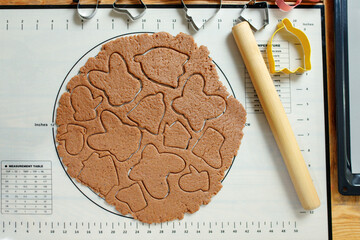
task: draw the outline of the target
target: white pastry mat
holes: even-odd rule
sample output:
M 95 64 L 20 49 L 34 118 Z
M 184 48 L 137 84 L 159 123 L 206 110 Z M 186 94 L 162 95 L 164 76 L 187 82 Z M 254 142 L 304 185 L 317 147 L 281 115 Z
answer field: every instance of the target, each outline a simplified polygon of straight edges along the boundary
M 270 25 L 255 35 L 259 44 L 264 46 L 274 31 L 278 20 L 286 17 L 307 34 L 312 48 L 312 70 L 301 75 L 277 75 L 273 77 L 320 198 L 321 207 L 313 211 L 304 211 L 300 204 L 268 124 L 261 109 L 231 33 L 234 20 L 239 16 L 240 8 L 227 8 L 222 9 L 202 30 L 196 33 L 185 19 L 182 9 L 170 8 L 149 8 L 143 18 L 132 22 L 106 8 L 100 9 L 94 18 L 87 22 L 81 22 L 73 9 L 52 8 L 48 9 L 0 9 L 0 112 L 1 209 L 0 226 L 0 238 L 11 239 L 33 239 L 37 238 L 72 239 L 77 238 L 102 239 L 182 239 L 186 238 L 197 239 L 325 239 L 329 236 L 328 224 L 329 220 L 327 192 L 326 157 L 326 133 L 324 91 L 324 78 L 322 8 L 298 8 L 286 14 L 275 8 L 270 8 Z M 60 95 L 67 81 L 74 76 L 90 56 L 95 56 L 100 48 L 100 43 L 119 35 L 137 32 L 152 32 L 167 31 L 174 35 L 182 31 L 193 35 L 198 45 L 206 45 L 219 68 L 221 79 L 248 111 L 245 133 L 239 152 L 223 183 L 223 188 L 207 206 L 203 206 L 194 214 L 186 214 L 183 220 L 149 225 L 111 213 L 114 210 L 87 188 L 74 184 L 64 170 L 55 150 L 53 131 L 54 107 L 60 88 Z M 295 46 L 279 38 L 278 50 L 281 64 L 295 66 L 301 62 Z

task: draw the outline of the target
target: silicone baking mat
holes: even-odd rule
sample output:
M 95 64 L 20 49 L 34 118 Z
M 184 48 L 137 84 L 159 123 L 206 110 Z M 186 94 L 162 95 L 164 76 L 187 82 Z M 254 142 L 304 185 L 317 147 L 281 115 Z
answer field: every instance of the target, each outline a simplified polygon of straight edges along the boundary
M 0 125 L 1 199 L 0 237 L 10 239 L 54 238 L 59 239 L 90 238 L 163 239 L 181 239 L 185 237 L 203 239 L 300 239 L 324 239 L 329 237 L 329 223 L 327 177 L 326 121 L 325 116 L 326 80 L 324 73 L 323 7 L 298 8 L 287 14 L 275 8 L 270 8 L 270 25 L 255 34 L 259 46 L 265 54 L 266 44 L 276 27 L 278 21 L 286 17 L 307 34 L 312 47 L 312 70 L 303 74 L 284 75 L 280 74 L 273 75 L 274 82 L 293 128 L 321 201 L 321 207 L 313 211 L 306 211 L 302 209 L 276 144 L 232 36 L 231 29 L 240 13 L 240 7 L 226 6 L 197 33 L 193 30 L 182 9 L 169 6 L 151 6 L 142 18 L 134 22 L 112 12 L 110 8 L 101 8 L 93 19 L 86 22 L 79 19 L 74 8 L 48 7 L 37 9 L 5 8 L 0 10 L 0 108 L 1 112 Z M 248 113 L 244 136 L 239 152 L 223 182 L 223 189 L 195 214 L 186 214 L 184 219 L 158 224 L 144 224 L 133 219 L 129 216 L 122 216 L 91 191 L 69 178 L 57 154 L 54 138 L 56 133 L 54 123 L 58 99 L 70 78 L 76 74 L 89 57 L 96 56 L 102 44 L 117 37 L 145 32 L 154 32 L 165 31 L 174 35 L 183 32 L 193 35 L 198 45 L 206 45 L 217 67 L 220 78 L 228 89 L 244 106 Z M 303 61 L 295 38 L 279 38 L 274 40 L 273 50 L 277 52 L 278 65 L 296 66 Z

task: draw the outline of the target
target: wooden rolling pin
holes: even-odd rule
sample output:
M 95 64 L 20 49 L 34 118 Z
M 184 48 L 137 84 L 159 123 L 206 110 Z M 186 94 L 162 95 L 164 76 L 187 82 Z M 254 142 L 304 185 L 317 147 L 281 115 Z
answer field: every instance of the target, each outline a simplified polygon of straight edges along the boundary
M 257 42 L 247 21 L 235 25 L 232 29 L 233 35 L 235 39 L 250 76 L 255 89 L 272 131 L 285 163 L 299 199 L 304 209 L 311 210 L 320 206 L 320 201 L 308 170 L 287 117 L 266 65 L 258 47 Z

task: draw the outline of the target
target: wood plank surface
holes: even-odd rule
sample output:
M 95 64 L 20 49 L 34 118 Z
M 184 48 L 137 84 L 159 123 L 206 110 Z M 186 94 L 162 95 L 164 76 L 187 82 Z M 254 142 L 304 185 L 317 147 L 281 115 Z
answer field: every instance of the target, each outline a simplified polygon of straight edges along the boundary
M 68 5 L 75 4 L 72 0 L 0 0 L 0 5 Z M 180 5 L 182 1 L 178 0 L 142 0 L 146 4 L 169 4 Z M 187 4 L 218 4 L 220 0 L 183 0 Z M 250 1 L 237 0 L 239 1 L 233 0 L 222 0 L 223 4 L 245 4 Z M 118 0 L 118 3 L 125 4 L 138 4 L 141 2 L 138 0 Z M 80 0 L 82 4 L 95 4 L 97 0 Z M 114 0 L 100 0 L 100 4 L 113 4 Z M 308 4 L 314 4 L 309 0 L 303 0 L 303 3 Z M 269 0 L 268 3 L 274 4 L 275 0 Z M 286 0 L 290 4 L 294 2 L 290 0 Z M 319 3 L 326 1 L 324 0 L 319 0 Z
M 330 161 L 330 176 L 331 198 L 332 221 L 333 239 L 350 240 L 360 239 L 360 196 L 343 196 L 338 191 L 338 178 L 337 155 L 336 123 L 335 106 L 335 64 L 334 53 L 335 49 L 334 40 L 334 5 L 333 1 L 329 0 L 325 2 L 326 37 L 327 53 L 327 65 L 328 87 L 328 101 L 329 139 Z
M 329 139 L 330 161 L 330 177 L 331 199 L 332 223 L 333 239 L 338 240 L 353 240 L 360 239 L 360 196 L 342 196 L 338 191 L 337 155 L 337 147 L 335 113 L 335 90 L 334 86 L 335 80 L 334 41 L 334 5 L 333 0 L 324 0 L 318 2 L 325 5 L 326 37 L 327 53 L 327 66 L 328 88 L 328 103 Z M 72 0 L 0 0 L 0 5 L 69 5 L 74 4 Z M 144 3 L 149 4 L 173 4 L 178 5 L 180 4 L 180 0 L 144 0 Z M 188 2 L 200 4 L 214 4 L 218 3 L 218 0 L 197 0 L 195 1 L 186 1 Z M 245 1 L 223 0 L 223 4 L 244 4 L 249 1 Z M 92 4 L 96 3 L 96 0 L 81 0 L 81 4 Z M 136 0 L 128 0 L 122 1 L 118 0 L 122 3 L 131 3 L 135 4 L 140 3 Z M 114 0 L 101 0 L 101 4 L 112 4 Z M 304 4 L 313 4 L 308 0 L 304 0 Z M 274 4 L 274 0 L 270 0 L 269 3 Z

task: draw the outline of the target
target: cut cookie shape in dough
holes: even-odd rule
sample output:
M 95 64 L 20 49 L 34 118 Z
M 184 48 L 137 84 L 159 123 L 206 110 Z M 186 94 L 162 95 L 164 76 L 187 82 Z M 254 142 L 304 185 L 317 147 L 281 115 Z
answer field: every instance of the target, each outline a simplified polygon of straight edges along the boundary
M 189 133 L 183 125 L 178 121 L 175 122 L 175 123 L 170 126 L 168 125 L 165 126 L 164 137 L 164 145 L 166 146 L 178 148 L 185 149 L 188 147 L 189 141 L 191 137 L 190 133 Z
M 220 191 L 225 173 L 231 165 L 240 145 L 246 118 L 245 110 L 238 100 L 229 94 L 219 78 L 209 52 L 205 46 L 197 46 L 192 36 L 182 33 L 175 36 L 163 33 L 129 35 L 112 40 L 103 45 L 96 57 L 92 57 L 79 69 L 79 73 L 66 83 L 67 91 L 60 96 L 56 112 L 57 152 L 69 175 L 76 180 L 75 184 L 84 184 L 97 194 L 86 196 L 99 204 L 98 195 L 104 198 L 104 207 L 111 204 L 118 213 L 125 215 L 130 214 L 133 218 L 146 223 L 157 223 L 183 218 L 186 213 L 193 214 L 211 201 L 212 197 Z
M 190 192 L 194 192 L 200 190 L 204 191 L 208 191 L 209 190 L 210 182 L 209 174 L 207 171 L 203 171 L 199 172 L 196 168 L 191 165 L 190 166 L 190 173 L 183 175 L 179 180 L 179 186 L 185 191 Z
M 88 141 L 89 146 L 94 149 L 100 151 L 108 151 L 115 156 L 118 161 L 124 161 L 131 157 L 138 149 L 139 147 L 141 137 L 141 133 L 139 129 L 135 127 L 124 124 L 122 122 L 115 114 L 109 111 L 104 111 L 101 115 L 101 121 L 106 132 L 96 134 L 89 136 Z
M 115 53 L 111 55 L 109 62 L 109 72 L 107 73 L 99 71 L 94 70 L 89 73 L 89 82 L 99 89 L 103 90 L 108 98 L 110 104 L 117 106 L 130 102 L 134 99 L 141 89 L 141 85 L 140 81 L 130 74 L 128 71 L 127 65 L 123 58 L 119 54 Z
M 154 145 L 147 145 L 143 151 L 140 163 L 134 166 L 129 175 L 132 180 L 142 181 L 145 187 L 151 196 L 158 199 L 162 199 L 166 197 L 169 191 L 169 187 L 167 182 L 167 178 L 169 174 L 181 172 L 185 167 L 185 162 L 182 158 L 175 154 L 167 153 L 159 153 Z
M 164 97 L 162 93 L 157 94 L 148 96 L 142 99 L 138 105 L 132 110 L 130 112 L 128 115 L 129 118 L 138 124 L 139 127 L 146 129 L 150 132 L 154 134 L 158 134 L 160 124 L 165 112 L 165 104 L 163 98 Z
M 153 81 L 174 88 L 178 87 L 178 79 L 184 72 L 183 66 L 186 62 L 188 60 L 188 56 L 172 49 L 166 48 L 156 48 L 148 51 L 143 55 L 135 56 L 135 61 L 140 62 L 143 70 L 146 76 Z
M 84 166 L 80 173 L 78 177 L 79 180 L 87 185 L 104 196 L 106 196 L 113 186 L 118 185 L 118 177 L 116 172 L 114 163 L 111 157 L 109 156 L 100 157 L 98 153 L 93 153 L 88 159 L 83 162 Z
M 102 97 L 98 97 L 94 99 L 90 90 L 90 89 L 85 86 L 77 86 L 73 91 L 71 95 L 71 103 L 75 111 L 74 118 L 75 120 L 80 121 L 87 121 L 95 119 L 97 115 L 95 108 L 101 103 L 102 99 Z
M 137 212 L 143 209 L 147 206 L 147 203 L 140 186 L 138 186 L 140 185 L 136 183 L 126 188 L 120 189 L 118 193 L 116 194 L 116 198 L 120 201 L 125 202 L 129 207 L 132 212 Z
M 202 76 L 198 75 L 194 75 L 190 77 L 184 87 L 182 96 L 174 100 L 172 105 L 175 111 L 183 115 L 189 122 L 191 127 L 196 131 L 200 131 L 202 128 L 206 120 L 218 117 L 225 111 L 226 105 L 225 101 L 222 97 L 218 96 L 208 95 L 204 93 L 204 80 Z
M 58 135 L 58 140 L 64 140 L 65 142 L 65 148 L 67 152 L 71 155 L 76 155 L 80 153 L 84 146 L 84 136 L 87 130 L 83 127 L 78 125 L 69 124 L 67 127 L 67 132 L 59 136 Z
M 193 153 L 197 156 L 201 158 L 208 164 L 212 167 L 216 168 L 220 168 L 222 165 L 222 156 L 221 158 L 220 150 L 225 139 L 224 138 L 221 133 L 220 133 L 216 130 L 212 128 L 208 128 L 193 149 Z

